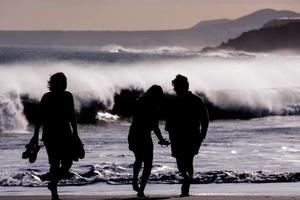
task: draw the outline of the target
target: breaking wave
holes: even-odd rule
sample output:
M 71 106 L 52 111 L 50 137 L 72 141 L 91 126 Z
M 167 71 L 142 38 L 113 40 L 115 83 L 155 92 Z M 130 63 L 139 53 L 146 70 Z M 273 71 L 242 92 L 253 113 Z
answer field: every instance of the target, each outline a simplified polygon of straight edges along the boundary
M 117 112 L 111 112 L 115 108 L 116 96 L 122 95 L 122 90 L 127 89 L 134 92 L 125 97 L 123 103 L 128 98 L 135 99 L 138 90 L 141 93 L 154 84 L 160 84 L 166 93 L 172 93 L 171 81 L 178 74 L 186 75 L 189 79 L 191 90 L 203 94 L 209 102 L 212 119 L 261 117 L 271 115 L 300 115 L 300 59 L 300 55 L 261 54 L 233 51 L 223 51 L 203 53 L 196 50 L 190 50 L 178 47 L 163 47 L 152 49 L 128 49 L 115 45 L 92 49 L 82 48 L 56 48 L 36 47 L 32 48 L 16 47 L 0 47 L 0 80 L 1 102 L 10 100 L 10 104 L 2 103 L 0 121 L 2 129 L 18 127 L 26 127 L 20 97 L 24 95 L 28 97 L 25 102 L 23 97 L 22 102 L 24 107 L 34 108 L 34 102 L 38 102 L 42 94 L 47 92 L 47 81 L 50 75 L 58 71 L 63 71 L 68 78 L 68 89 L 74 94 L 77 112 L 86 114 L 81 121 L 85 122 L 101 120 L 109 122 L 108 117 L 112 121 L 118 120 L 114 116 L 122 114 Z M 11 93 L 17 94 L 14 99 L 1 97 Z M 13 114 L 4 114 L 8 108 Z M 19 121 L 15 126 L 11 121 Z M 109 112 L 104 115 L 98 113 Z
M 24 130 L 27 126 L 27 121 L 24 115 L 23 114 L 23 106 L 20 99 L 19 95 L 14 93 L 3 93 L 5 94 L 0 94 L 0 133 L 3 132 L 13 130 Z

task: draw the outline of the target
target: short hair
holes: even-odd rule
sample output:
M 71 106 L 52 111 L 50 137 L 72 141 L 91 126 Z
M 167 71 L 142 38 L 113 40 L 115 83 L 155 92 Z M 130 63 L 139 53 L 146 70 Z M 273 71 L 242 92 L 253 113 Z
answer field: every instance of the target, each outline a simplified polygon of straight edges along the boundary
M 65 91 L 67 87 L 67 79 L 64 73 L 63 72 L 60 72 L 53 74 L 50 78 L 48 82 L 48 87 L 50 91 L 54 92 Z
M 172 80 L 172 85 L 175 87 L 184 87 L 188 89 L 189 85 L 188 78 L 182 75 L 178 74 L 174 80 Z

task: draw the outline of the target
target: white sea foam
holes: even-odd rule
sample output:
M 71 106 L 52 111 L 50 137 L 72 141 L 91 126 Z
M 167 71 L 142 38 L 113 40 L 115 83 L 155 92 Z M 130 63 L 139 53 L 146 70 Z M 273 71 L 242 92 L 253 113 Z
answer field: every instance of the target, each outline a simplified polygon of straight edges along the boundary
M 3 93 L 5 94 L 0 94 L 0 133 L 9 130 L 23 130 L 27 127 L 27 122 L 25 118 L 22 113 L 23 109 L 23 107 L 20 100 L 19 95 L 14 93 Z
M 107 112 L 98 112 L 97 115 L 97 119 L 101 121 L 108 122 L 116 122 L 119 118 L 119 116 L 111 114 Z
M 32 64 L 28 63 L 9 65 L 1 65 L 0 70 L 1 74 L 0 79 L 1 86 L 1 91 L 14 91 L 20 93 L 28 93 L 36 97 L 38 97 L 47 90 L 47 81 L 50 75 L 58 71 L 64 71 L 68 77 L 69 89 L 78 94 L 84 95 L 88 94 L 103 98 L 109 98 L 113 92 L 121 88 L 132 86 L 146 88 L 155 83 L 163 86 L 165 90 L 171 91 L 171 80 L 179 73 L 185 75 L 189 78 L 190 84 L 192 90 L 222 90 L 233 89 L 237 90 L 254 89 L 285 88 L 300 87 L 300 81 L 299 77 L 300 71 L 300 56 L 283 57 L 275 56 L 267 56 L 241 60 L 231 59 L 221 59 L 200 57 L 199 59 L 163 62 L 147 62 L 131 64 L 122 64 L 118 63 L 114 64 L 93 64 L 89 63 L 83 64 L 77 64 L 65 62 L 55 63 L 36 63 Z
M 122 46 L 118 45 L 108 45 L 101 47 L 99 50 L 106 52 L 115 53 L 125 52 L 129 53 L 133 53 L 152 54 L 157 54 L 170 53 L 174 54 L 179 53 L 184 53 L 189 52 L 189 50 L 185 48 L 181 47 L 173 46 L 174 47 L 164 46 L 156 48 L 141 49 L 135 48 L 126 48 Z

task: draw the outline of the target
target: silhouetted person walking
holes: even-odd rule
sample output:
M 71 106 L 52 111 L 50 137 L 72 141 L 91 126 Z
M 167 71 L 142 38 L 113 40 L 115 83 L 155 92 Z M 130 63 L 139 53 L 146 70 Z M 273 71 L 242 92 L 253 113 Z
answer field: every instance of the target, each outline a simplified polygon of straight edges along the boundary
M 144 192 L 145 187 L 147 183 L 151 172 L 153 160 L 153 144 L 151 136 L 152 130 L 159 139 L 159 144 L 164 145 L 169 145 L 169 142 L 164 139 L 161 134 L 158 123 L 160 117 L 161 105 L 163 97 L 163 91 L 161 87 L 157 85 L 152 85 L 138 101 L 137 109 L 135 114 L 130 128 L 128 137 L 129 149 L 134 152 L 135 160 L 133 167 L 133 182 L 132 180 L 133 189 L 138 192 L 137 195 L 139 197 L 145 197 Z M 142 164 L 144 164 L 144 168 L 142 174 L 140 185 L 138 183 L 138 177 Z
M 48 156 L 50 167 L 49 173 L 50 177 L 50 181 L 47 188 L 51 191 L 52 199 L 54 200 L 58 200 L 59 198 L 57 191 L 57 184 L 60 179 L 64 178 L 68 174 L 73 162 L 74 154 L 74 139 L 80 140 L 78 136 L 74 107 L 74 103 L 72 94 L 66 90 L 67 82 L 66 76 L 60 72 L 51 76 L 48 82 L 48 87 L 50 91 L 44 94 L 40 102 L 39 116 L 39 120 L 35 125 L 34 135 L 30 143 L 38 144 L 39 132 L 40 127 L 42 124 L 43 128 L 42 140 L 44 142 Z
M 169 133 L 171 145 L 172 156 L 176 158 L 177 165 L 179 171 L 183 177 L 183 181 L 181 189 L 181 197 L 189 196 L 189 191 L 194 172 L 193 163 L 194 156 L 198 153 L 200 146 L 202 142 L 206 136 L 207 131 L 209 122 L 208 114 L 206 106 L 203 100 L 198 96 L 189 91 L 189 85 L 188 80 L 185 76 L 177 75 L 175 79 L 171 82 L 177 95 L 174 99 L 170 100 L 169 105 L 169 111 L 166 123 L 166 129 Z

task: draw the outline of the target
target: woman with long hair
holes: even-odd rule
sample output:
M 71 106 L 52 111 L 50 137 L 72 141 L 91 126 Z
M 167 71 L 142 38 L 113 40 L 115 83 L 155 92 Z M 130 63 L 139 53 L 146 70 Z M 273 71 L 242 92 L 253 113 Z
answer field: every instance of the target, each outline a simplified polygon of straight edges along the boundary
M 134 153 L 135 159 L 133 166 L 133 179 L 132 181 L 133 189 L 138 192 L 137 195 L 139 197 L 145 197 L 144 192 L 145 187 L 148 181 L 151 172 L 153 160 L 153 144 L 151 136 L 152 130 L 159 139 L 159 144 L 164 145 L 169 145 L 169 142 L 164 139 L 161 134 L 158 123 L 160 118 L 161 106 L 163 98 L 163 91 L 161 87 L 157 85 L 152 85 L 138 101 L 136 112 L 133 119 L 129 132 L 128 138 L 129 148 Z M 142 164 L 144 164 L 140 185 L 138 182 L 138 177 Z

